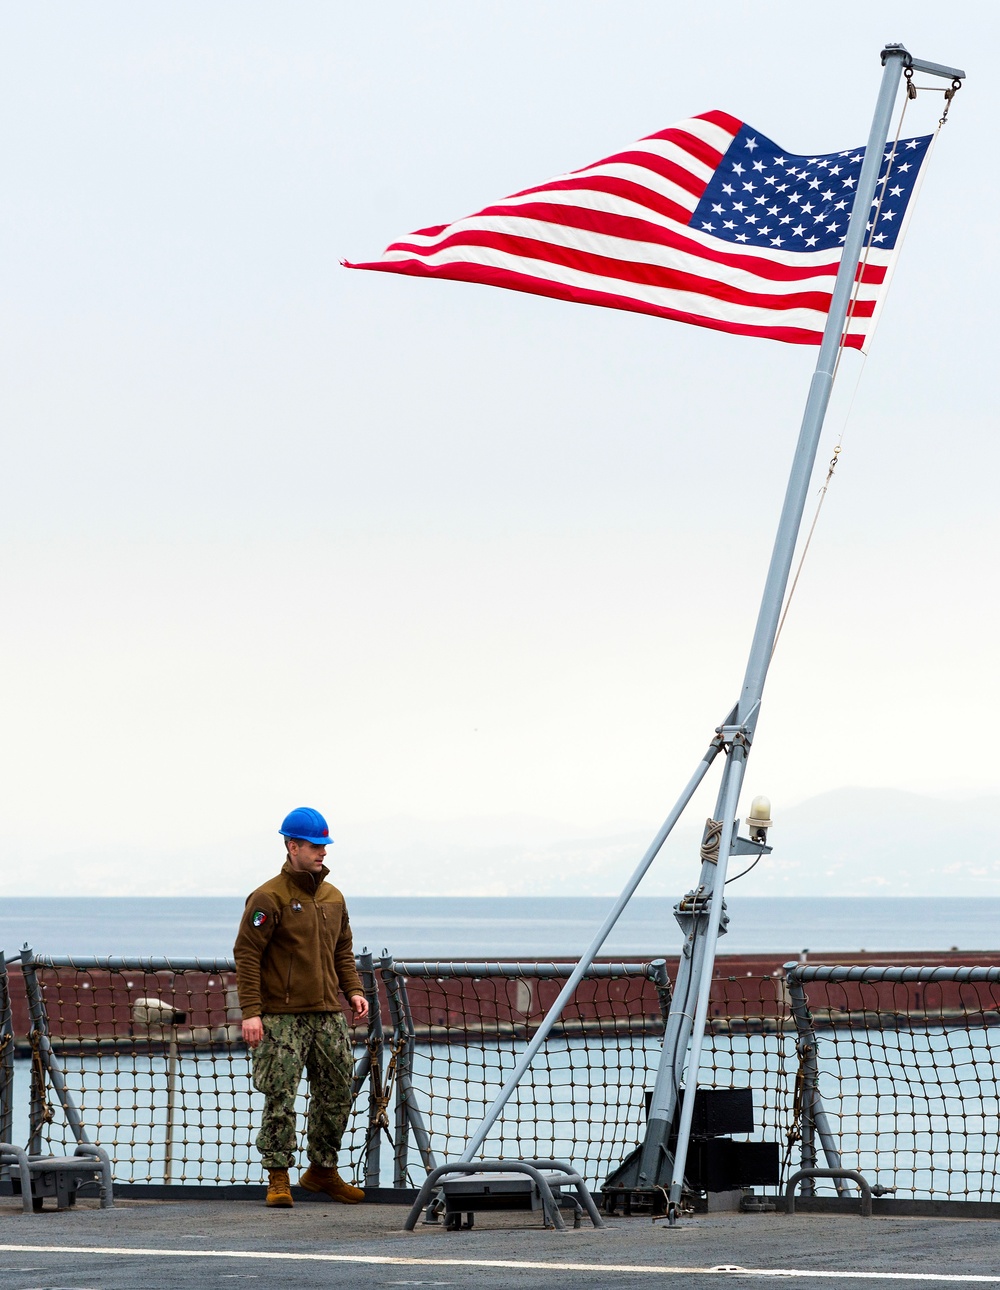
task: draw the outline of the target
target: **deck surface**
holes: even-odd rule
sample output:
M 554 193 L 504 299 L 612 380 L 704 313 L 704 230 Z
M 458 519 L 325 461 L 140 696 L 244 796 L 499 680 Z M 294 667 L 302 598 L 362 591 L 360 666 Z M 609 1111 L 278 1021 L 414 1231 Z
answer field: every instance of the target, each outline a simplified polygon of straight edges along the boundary
M 1000 1221 L 807 1215 L 711 1215 L 687 1219 L 673 1229 L 641 1218 L 609 1220 L 606 1230 L 542 1231 L 529 1214 L 479 1215 L 473 1232 L 447 1233 L 440 1228 L 419 1226 L 412 1235 L 401 1231 L 407 1209 L 388 1205 L 339 1206 L 314 1203 L 288 1210 L 268 1210 L 256 1202 L 121 1201 L 113 1210 L 100 1211 L 94 1201 L 80 1201 L 76 1211 L 24 1216 L 16 1200 L 0 1197 L 0 1284 L 7 1290 L 158 1290 L 175 1287 L 221 1290 L 253 1278 L 262 1286 L 294 1285 L 297 1290 L 402 1286 L 472 1286 L 488 1288 L 595 1290 L 664 1287 L 764 1286 L 777 1280 L 791 1289 L 872 1290 L 879 1286 L 1000 1284 Z

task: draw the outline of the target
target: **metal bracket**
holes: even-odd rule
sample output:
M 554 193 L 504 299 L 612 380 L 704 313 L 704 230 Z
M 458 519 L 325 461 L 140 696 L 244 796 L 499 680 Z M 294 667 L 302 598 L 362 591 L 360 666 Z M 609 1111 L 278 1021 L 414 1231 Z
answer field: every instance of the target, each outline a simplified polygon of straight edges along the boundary
M 962 70 L 916 58 L 910 54 L 902 44 L 888 44 L 881 52 L 881 62 L 884 67 L 888 57 L 901 54 L 904 67 L 946 79 L 957 80 L 964 80 L 967 74 Z
M 773 848 L 769 845 L 746 838 L 737 837 L 733 840 L 730 855 L 747 855 L 760 856 L 772 853 Z
M 708 917 L 713 893 L 704 887 L 700 887 L 687 893 L 674 907 L 673 912 L 675 919 L 685 935 L 685 945 L 691 936 L 690 924 L 693 919 Z M 725 935 L 728 928 L 729 916 L 723 903 L 718 932 L 719 936 Z
M 716 728 L 715 732 L 725 745 L 741 744 L 749 748 L 752 742 L 752 734 L 745 724 L 725 724 Z
M 676 919 L 686 919 L 707 914 L 711 902 L 712 892 L 701 886 L 686 893 L 684 897 L 676 904 L 673 911 Z

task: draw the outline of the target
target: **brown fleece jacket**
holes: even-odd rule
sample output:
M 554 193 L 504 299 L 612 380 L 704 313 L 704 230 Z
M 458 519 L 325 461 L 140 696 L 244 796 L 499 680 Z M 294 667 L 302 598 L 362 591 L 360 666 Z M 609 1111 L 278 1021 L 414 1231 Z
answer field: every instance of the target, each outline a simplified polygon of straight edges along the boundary
M 279 874 L 253 892 L 247 901 L 234 948 L 239 999 L 244 1020 L 265 1014 L 328 1012 L 342 1012 L 340 990 L 349 996 L 363 993 L 354 958 L 352 935 L 343 894 L 325 880 L 329 871 L 325 866 L 317 875 L 293 870 L 287 860 Z

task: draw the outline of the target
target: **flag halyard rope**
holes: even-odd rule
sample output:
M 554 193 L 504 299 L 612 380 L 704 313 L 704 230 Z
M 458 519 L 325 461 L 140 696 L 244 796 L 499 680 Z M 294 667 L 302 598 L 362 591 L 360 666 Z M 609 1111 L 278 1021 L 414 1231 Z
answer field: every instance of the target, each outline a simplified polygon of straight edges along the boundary
M 905 69 L 906 91 L 899 116 L 894 140 L 887 156 L 888 166 L 880 185 L 871 224 L 871 235 L 866 241 L 861 261 L 853 287 L 833 373 L 833 385 L 837 381 L 842 357 L 846 347 L 845 342 L 857 304 L 860 285 L 864 278 L 873 244 L 873 236 L 879 220 L 895 162 L 907 109 L 910 101 L 916 98 L 918 89 L 933 89 L 937 87 L 916 86 L 913 81 L 913 69 L 909 67 Z M 822 508 L 841 454 L 846 430 L 852 414 L 868 354 L 862 350 L 862 358 L 848 408 L 829 463 L 826 476 L 819 490 L 816 507 L 780 617 L 772 649 L 772 658 L 790 609 L 818 522 Z M 962 82 L 956 79 L 949 89 L 941 90 L 945 97 L 945 108 L 938 122 L 935 136 L 939 134 L 947 120 L 952 102 Z

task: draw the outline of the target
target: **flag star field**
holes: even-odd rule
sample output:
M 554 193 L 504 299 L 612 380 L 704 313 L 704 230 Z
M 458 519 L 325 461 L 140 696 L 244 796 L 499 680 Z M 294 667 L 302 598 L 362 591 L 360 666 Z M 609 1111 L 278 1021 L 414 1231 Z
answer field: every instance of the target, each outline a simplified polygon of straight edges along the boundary
M 865 151 L 864 147 L 820 156 L 801 157 L 786 153 L 769 139 L 743 125 L 709 183 L 691 219 L 691 226 L 736 244 L 749 244 L 803 251 L 825 251 L 843 246 Z M 877 215 L 871 245 L 891 249 L 895 247 L 904 214 L 932 137 L 925 136 L 887 145 L 869 221 Z M 885 184 L 891 166 L 891 182 Z

